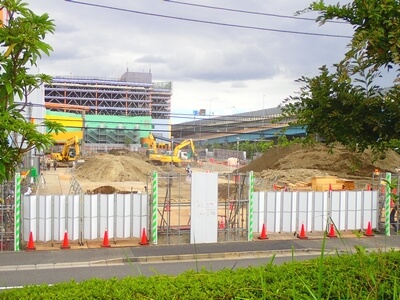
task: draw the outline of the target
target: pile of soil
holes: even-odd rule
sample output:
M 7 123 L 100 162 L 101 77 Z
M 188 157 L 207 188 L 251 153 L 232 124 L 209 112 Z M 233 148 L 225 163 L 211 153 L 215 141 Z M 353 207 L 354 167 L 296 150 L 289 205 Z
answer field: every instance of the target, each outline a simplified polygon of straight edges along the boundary
M 122 155 L 104 154 L 99 154 L 92 157 L 86 158 L 84 163 L 76 168 L 75 175 L 78 180 L 87 180 L 93 182 L 131 182 L 135 181 L 146 182 L 148 175 L 155 171 L 160 171 L 159 167 L 153 165 L 147 162 L 145 155 L 135 152 Z
M 116 193 L 121 194 L 126 194 L 130 193 L 135 194 L 139 192 L 137 191 L 129 191 L 121 190 L 117 188 L 112 186 L 107 185 L 105 186 L 101 186 L 92 190 L 88 190 L 87 193 L 90 194 L 112 194 Z
M 381 172 L 396 172 L 396 168 L 400 167 L 400 155 L 393 151 L 388 151 L 385 158 L 374 161 L 374 157 L 369 150 L 362 154 L 349 151 L 343 147 L 335 147 L 331 153 L 328 147 L 320 144 L 311 146 L 309 145 L 292 144 L 287 146 L 275 146 L 269 150 L 260 157 L 244 167 L 240 168 L 240 172 L 254 171 L 256 176 L 266 179 L 270 183 L 285 183 L 309 182 L 312 177 L 330 175 L 345 179 L 354 180 L 357 188 L 362 188 L 367 184 L 371 183 L 373 171 L 378 168 Z

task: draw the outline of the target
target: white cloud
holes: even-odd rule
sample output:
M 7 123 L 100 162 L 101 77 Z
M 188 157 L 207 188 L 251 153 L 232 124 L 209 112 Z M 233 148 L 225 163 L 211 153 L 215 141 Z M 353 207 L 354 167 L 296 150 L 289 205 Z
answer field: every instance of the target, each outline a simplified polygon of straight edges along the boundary
M 331 64 L 341 59 L 346 50 L 346 44 L 351 40 L 343 38 L 334 38 L 212 25 L 128 12 L 88 6 L 60 0 L 45 1 L 41 0 L 28 0 L 29 6 L 36 14 L 47 12 L 56 24 L 56 33 L 45 40 L 55 48 L 50 58 L 46 58 L 39 62 L 40 71 L 54 76 L 60 75 L 92 76 L 118 78 L 127 70 L 148 72 L 151 68 L 154 81 L 172 81 L 174 94 L 172 100 L 173 113 L 192 114 L 193 110 L 203 108 L 219 114 L 234 106 L 233 112 L 241 112 L 277 106 L 287 97 L 299 89 L 294 80 L 305 74 L 318 73 L 318 67 Z M 82 2 L 122 8 L 131 11 L 199 20 L 282 30 L 352 36 L 352 27 L 341 24 L 330 24 L 320 27 L 315 22 L 208 9 L 158 0 L 87 0 Z M 306 8 L 312 1 L 298 0 L 263 1 L 199 0 L 190 3 L 280 15 L 293 16 L 294 12 Z M 315 13 L 301 16 L 315 18 Z

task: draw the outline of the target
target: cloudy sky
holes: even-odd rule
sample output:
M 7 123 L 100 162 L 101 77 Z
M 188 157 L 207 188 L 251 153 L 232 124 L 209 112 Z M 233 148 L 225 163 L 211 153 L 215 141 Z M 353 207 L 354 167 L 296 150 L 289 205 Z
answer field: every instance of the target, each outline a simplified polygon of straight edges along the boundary
M 303 75 L 311 77 L 318 72 L 318 68 L 325 64 L 330 66 L 342 58 L 353 31 L 349 24 L 330 23 L 320 27 L 315 21 L 293 18 L 295 12 L 308 6 L 312 0 L 196 0 L 173 1 L 151 0 L 84 0 L 78 1 L 50 0 L 25 0 L 36 14 L 48 13 L 56 25 L 56 32 L 45 40 L 55 49 L 49 58 L 45 57 L 39 63 L 39 71 L 54 76 L 62 75 L 89 76 L 117 79 L 126 71 L 152 72 L 154 81 L 169 81 L 173 82 L 172 114 L 181 116 L 180 122 L 193 119 L 193 110 L 206 109 L 207 113 L 218 115 L 243 112 L 278 106 L 285 98 L 296 93 L 299 86 L 293 81 Z M 306 13 L 300 17 L 315 19 L 316 13 Z M 335 4 L 337 0 L 325 2 Z

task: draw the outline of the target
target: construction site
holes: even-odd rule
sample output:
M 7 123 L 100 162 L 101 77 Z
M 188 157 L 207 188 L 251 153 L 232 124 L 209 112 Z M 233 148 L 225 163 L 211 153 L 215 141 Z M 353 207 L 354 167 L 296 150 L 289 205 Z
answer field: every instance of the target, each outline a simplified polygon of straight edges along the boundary
M 46 119 L 62 121 L 68 131 L 55 137 L 57 144 L 51 151 L 30 157 L 25 164 L 29 166 L 21 172 L 23 194 L 40 196 L 71 195 L 115 195 L 119 194 L 146 195 L 151 201 L 152 177 L 155 172 L 159 174 L 158 191 L 159 232 L 166 235 L 167 243 L 176 242 L 170 239 L 176 234 L 187 233 L 191 225 L 190 206 L 193 194 L 191 176 L 196 173 L 217 173 L 218 229 L 222 236 L 221 241 L 247 239 L 251 230 L 248 223 L 249 173 L 254 175 L 254 192 L 279 191 L 355 191 L 381 188 L 381 174 L 388 172 L 397 174 L 400 164 L 400 157 L 395 151 L 389 151 L 384 159 L 375 160 L 371 153 L 358 154 L 339 146 L 330 150 L 322 144 L 305 146 L 293 143 L 286 146 L 275 146 L 255 158 L 248 158 L 244 152 L 239 151 L 239 142 L 248 142 L 275 136 L 283 128 L 288 126 L 287 120 L 277 124 L 272 121 L 281 112 L 278 108 L 204 120 L 195 120 L 186 124 L 166 128 L 167 136 L 159 134 L 164 123 L 157 124 L 156 119 L 165 121 L 170 109 L 171 86 L 152 83 L 151 77 L 127 73 L 118 81 L 103 82 L 96 79 L 79 79 L 57 78 L 53 84 L 46 87 L 45 95 Z M 108 90 L 102 94 L 104 104 L 110 105 L 110 109 L 99 110 L 99 102 L 88 102 L 84 99 L 98 98 L 99 94 L 92 89 L 104 85 Z M 1 237 L 11 239 L 13 235 L 12 215 L 2 216 L 2 227 L 11 230 Z M 13 202 L 9 187 L 5 185 L 3 189 L 3 203 L 12 208 Z M 287 128 L 288 137 L 301 136 L 305 132 L 297 128 Z M 205 149 L 205 141 L 219 142 L 221 148 Z M 125 94 L 125 100 L 119 98 L 117 107 L 113 96 Z M 233 143 L 238 146 L 236 150 L 228 150 L 225 146 Z M 63 103 L 61 92 L 68 96 Z M 132 84 L 130 75 L 137 79 Z M 172 131 L 178 138 L 170 136 Z M 109 121 L 105 123 L 104 114 Z M 128 102 L 136 107 L 127 106 Z
M 275 146 L 256 159 L 246 164 L 229 164 L 227 159 L 212 159 L 200 158 L 190 165 L 191 173 L 218 173 L 218 238 L 222 241 L 246 240 L 248 231 L 247 212 L 249 187 L 247 181 L 249 171 L 254 172 L 254 191 L 298 191 L 357 190 L 380 189 L 382 181 L 376 174 L 377 169 L 382 174 L 389 172 L 396 174 L 400 163 L 400 156 L 393 151 L 389 151 L 384 159 L 373 162 L 372 154 L 359 155 L 337 146 L 332 153 L 323 145 L 305 146 L 298 144 L 292 144 L 284 147 Z M 107 153 L 99 153 L 88 156 L 81 156 L 75 160 L 75 164 L 55 169 L 44 166 L 38 174 L 23 174 L 23 185 L 25 189 L 35 175 L 32 194 L 37 196 L 74 195 L 108 195 L 123 194 L 151 196 L 151 174 L 155 172 L 159 173 L 158 192 L 158 230 L 161 243 L 188 243 L 191 220 L 190 212 L 191 196 L 191 179 L 187 169 L 187 164 L 183 165 L 171 163 L 161 164 L 152 163 L 145 151 L 130 151 L 112 150 Z M 115 241 L 120 245 L 138 245 L 139 238 Z M 96 241 L 90 241 L 91 247 L 100 247 L 101 237 Z M 12 206 L 12 199 L 7 198 L 5 204 Z M 10 216 L 3 216 L 3 221 L 14 219 Z M 52 242 L 52 248 L 60 244 Z M 5 240 L 2 245 L 8 245 Z

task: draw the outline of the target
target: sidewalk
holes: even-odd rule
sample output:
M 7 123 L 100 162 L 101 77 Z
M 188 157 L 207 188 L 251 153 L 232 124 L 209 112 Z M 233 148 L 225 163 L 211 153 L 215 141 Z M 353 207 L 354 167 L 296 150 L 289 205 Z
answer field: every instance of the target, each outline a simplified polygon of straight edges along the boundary
M 205 260 L 211 260 L 253 258 L 258 258 L 274 256 L 291 256 L 320 255 L 324 239 L 320 238 L 299 239 L 287 237 L 283 240 L 275 240 L 272 235 L 269 240 L 260 240 L 249 242 L 237 242 L 204 244 L 156 245 L 129 247 L 117 247 L 90 249 L 83 251 L 70 250 L 50 251 L 36 251 L 6 252 L 0 253 L 0 271 L 39 269 L 72 268 L 79 266 L 89 266 L 101 264 L 121 264 L 125 262 L 154 262 Z M 325 255 L 331 254 L 338 255 L 355 253 L 357 248 L 363 248 L 366 252 L 379 251 L 399 250 L 400 244 L 399 236 L 389 236 L 377 235 L 369 237 L 362 236 L 358 237 L 330 238 L 325 239 Z

